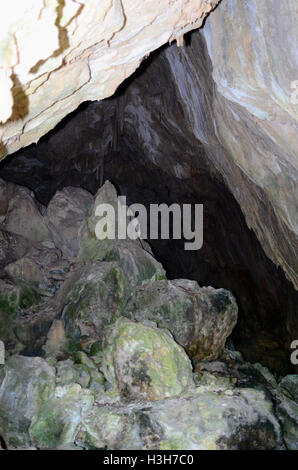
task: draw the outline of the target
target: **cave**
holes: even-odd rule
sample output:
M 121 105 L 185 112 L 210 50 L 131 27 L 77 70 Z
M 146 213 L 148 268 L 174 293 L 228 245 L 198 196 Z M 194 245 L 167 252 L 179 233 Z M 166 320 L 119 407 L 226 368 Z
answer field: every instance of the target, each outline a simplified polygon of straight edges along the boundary
M 240 67 L 246 90 L 254 90 L 247 102 L 240 79 L 228 60 L 238 60 L 225 42 L 219 45 L 228 14 L 238 8 L 240 39 L 248 49 L 239 49 L 251 62 L 251 71 L 258 69 L 249 52 L 249 8 L 241 7 L 237 0 L 210 3 L 219 4 L 199 29 L 187 32 L 143 57 L 135 72 L 124 74 L 112 93 L 97 100 L 87 95 L 65 112 L 62 104 L 59 118 L 48 119 L 42 130 L 30 124 L 20 106 L 16 120 L 24 120 L 20 140 L 10 137 L 0 145 L 5 157 L 0 163 L 0 311 L 3 315 L 0 331 L 10 363 L 0 368 L 0 448 L 134 449 L 129 432 L 105 439 L 93 423 L 71 437 L 63 438 L 69 418 L 54 404 L 54 419 L 45 405 L 29 424 L 21 417 L 16 425 L 9 415 L 9 394 L 1 385 L 7 366 L 20 378 L 22 369 L 29 372 L 20 386 L 23 394 L 31 371 L 52 377 L 47 367 L 56 368 L 56 386 L 72 387 L 74 410 L 84 392 L 74 387 L 79 383 L 83 390 L 102 390 L 109 391 L 115 381 L 123 403 L 139 399 L 155 403 L 164 398 L 175 399 L 176 382 L 165 395 L 153 388 L 152 357 L 142 361 L 136 353 L 124 364 L 115 346 L 127 321 L 134 328 L 143 324 L 149 338 L 165 325 L 146 315 L 151 301 L 169 283 L 171 295 L 207 296 L 210 334 L 205 343 L 193 341 L 206 326 L 195 326 L 185 345 L 169 327 L 175 341 L 186 351 L 198 384 L 220 390 L 226 377 L 237 390 L 253 390 L 249 406 L 260 398 L 253 393 L 264 393 L 264 400 L 270 397 L 275 414 L 267 421 L 261 413 L 256 422 L 236 422 L 246 405 L 235 402 L 230 432 L 218 432 L 213 449 L 297 449 L 297 419 L 294 415 L 297 397 L 298 361 L 293 361 L 293 349 L 298 346 L 297 238 L 293 228 L 297 204 L 295 159 L 292 155 L 291 127 L 293 116 L 286 118 L 273 97 L 271 103 L 263 90 L 258 95 L 247 70 Z M 130 245 L 105 249 L 105 255 L 94 259 L 98 240 L 86 234 L 93 224 L 94 212 L 91 201 L 113 198 L 115 194 L 125 196 L 128 204 L 143 204 L 148 210 L 151 204 L 203 205 L 203 244 L 199 250 L 186 251 L 183 238 L 147 239 L 149 253 L 158 263 L 154 280 L 145 277 L 126 294 L 126 276 L 130 283 L 131 269 L 141 270 L 142 256 L 134 247 L 127 259 Z M 141 440 L 136 449 L 208 449 L 207 443 L 190 444 L 167 437 L 156 407 L 140 409 L 133 420 Z M 87 281 L 96 275 L 108 293 L 103 298 L 107 304 L 99 321 L 86 302 L 85 288 L 93 295 Z M 46 288 L 35 287 L 51 264 L 53 251 L 62 250 L 56 261 L 59 266 L 53 275 L 45 275 Z M 221 333 L 219 325 L 223 314 L 231 316 L 235 304 L 237 320 L 225 319 L 220 349 L 210 352 Z M 132 383 L 110 368 L 108 359 L 132 376 Z M 179 381 L 186 380 L 187 364 L 181 358 Z M 179 328 L 193 322 L 188 306 Z M 88 388 L 81 375 L 83 366 L 91 369 Z M 17 319 L 12 300 L 13 282 L 17 288 Z M 114 426 L 90 409 L 102 426 Z M 116 266 L 103 277 L 107 264 L 120 262 L 121 269 Z M 266 23 L 263 27 L 264 42 L 271 40 Z M 59 424 L 49 439 L 52 419 Z M 107 309 L 113 310 L 113 321 L 105 319 Z M 164 346 L 170 361 L 172 352 L 161 341 L 160 351 Z M 198 300 L 201 322 L 206 312 Z M 92 356 L 98 369 L 92 377 Z M 275 115 L 274 119 L 262 118 L 267 111 Z M 282 426 L 282 439 L 277 438 L 277 426 Z M 111 327 L 118 315 L 119 331 Z M 279 125 L 283 125 L 286 137 L 278 133 Z M 37 74 L 42 61 L 31 70 Z M 282 60 L 274 48 L 277 64 Z M 172 413 L 162 404 L 170 420 Z M 128 429 L 125 419 L 119 426 Z M 1 423 L 1 405 L 5 424 Z M 281 21 L 291 21 L 281 14 Z M 138 298 L 144 311 L 136 305 Z M 103 367 L 98 366 L 104 354 Z M 105 327 L 109 333 L 99 334 Z M 13 326 L 8 325 L 13 314 Z M 130 268 L 131 258 L 136 267 Z M 95 269 L 89 272 L 88 263 Z M 68 383 L 68 374 L 74 374 Z M 233 94 L 238 85 L 240 92 Z
M 235 344 L 249 361 L 262 363 L 274 371 L 284 375 L 295 370 L 289 359 L 290 344 L 298 335 L 296 318 L 297 292 L 282 272 L 266 256 L 254 232 L 249 229 L 239 205 L 208 158 L 202 142 L 192 136 L 188 140 L 186 135 L 176 134 L 176 128 L 187 129 L 186 117 L 180 104 L 175 85 L 170 82 L 166 59 L 169 46 L 151 55 L 131 78 L 124 82 L 113 97 L 102 102 L 85 103 L 77 110 L 68 116 L 52 131 L 44 136 L 39 142 L 19 151 L 5 159 L 1 164 L 0 177 L 33 190 L 39 202 L 47 205 L 56 192 L 68 186 L 82 187 L 94 195 L 105 179 L 110 180 L 127 199 L 128 203 L 143 203 L 147 208 L 150 204 L 173 203 L 188 204 L 204 203 L 204 246 L 196 252 L 184 251 L 182 240 L 149 240 L 158 260 L 164 265 L 169 279 L 185 278 L 198 281 L 200 285 L 209 285 L 226 288 L 235 294 L 240 310 L 238 323 L 233 333 Z M 193 32 L 185 38 L 189 50 L 200 57 L 197 73 L 205 72 L 205 82 L 209 81 L 211 73 L 200 32 Z M 144 106 L 143 126 L 150 133 L 151 122 L 146 122 L 145 110 L 151 110 L 155 120 L 153 130 L 162 141 L 162 150 L 154 148 L 154 141 L 144 143 L 133 128 L 142 109 L 138 108 Z M 170 174 L 166 165 L 173 166 L 175 161 L 189 164 L 188 175 Z M 164 149 L 164 160 L 174 158 L 174 161 L 152 161 L 152 156 Z M 167 123 L 167 115 L 169 106 L 176 121 L 171 125 Z M 201 99 L 204 104 L 211 98 L 205 89 Z M 170 53 L 179 55 L 179 50 L 173 45 Z M 201 126 L 205 125 L 206 116 L 202 114 Z M 173 149 L 174 156 L 169 153 L 169 144 Z M 133 99 L 138 96 L 142 104 Z M 154 90 L 158 81 L 158 93 Z

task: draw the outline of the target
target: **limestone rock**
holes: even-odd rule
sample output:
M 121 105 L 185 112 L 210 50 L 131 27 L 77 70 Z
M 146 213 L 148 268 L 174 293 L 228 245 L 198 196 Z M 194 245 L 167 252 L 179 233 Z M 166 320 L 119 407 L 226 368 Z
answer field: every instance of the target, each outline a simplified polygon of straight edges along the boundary
M 9 448 L 18 448 L 31 446 L 27 433 L 33 416 L 35 416 L 42 401 L 46 401 L 53 395 L 55 387 L 55 370 L 46 363 L 43 359 L 36 357 L 37 358 L 18 356 L 13 356 L 8 359 L 5 366 L 0 367 L 0 434 Z
M 155 259 L 149 246 L 145 241 L 125 239 L 118 239 L 118 201 L 116 189 L 109 181 L 106 181 L 96 194 L 90 212 L 85 229 L 82 232 L 82 239 L 79 254 L 79 258 L 87 261 L 94 260 L 119 261 L 132 284 L 142 284 L 151 280 L 165 278 L 165 272 L 161 264 Z M 101 240 L 97 238 L 96 231 L 96 225 L 100 219 L 96 214 L 97 207 L 104 204 L 108 204 L 113 208 L 115 217 L 115 239 L 108 238 Z
M 66 187 L 62 190 L 57 192 L 48 205 L 45 218 L 51 236 L 57 248 L 61 250 L 65 256 L 72 257 L 76 256 L 79 249 L 79 243 L 80 231 L 85 221 L 89 206 L 92 203 L 93 199 L 90 193 L 81 188 Z
M 29 240 L 19 235 L 14 234 L 0 229 L 0 272 L 2 273 L 5 266 L 10 263 L 13 262 L 22 257 L 28 252 L 31 247 L 31 244 Z
M 278 0 L 267 2 L 251 1 L 245 7 L 239 0 L 228 0 L 220 3 L 219 7 L 209 18 L 203 31 L 212 63 L 212 73 L 216 88 L 212 107 L 213 119 L 216 124 L 216 134 L 225 151 L 210 151 L 211 158 L 225 179 L 245 214 L 248 225 L 254 229 L 267 255 L 278 265 L 282 266 L 289 279 L 298 287 L 298 263 L 297 184 L 298 169 L 297 160 L 297 106 L 294 82 L 297 78 L 297 59 L 295 55 L 295 47 L 297 24 L 294 4 L 288 0 L 281 5 Z M 236 48 L 233 40 L 237 37 Z M 258 23 L 257 35 L 255 28 Z
M 131 0 L 103 0 L 98 6 L 84 0 L 79 3 L 67 0 L 62 5 L 52 1 L 44 4 L 42 0 L 30 0 L 29 4 L 16 0 L 12 0 L 8 8 L 3 9 L 0 22 L 1 37 L 0 64 L 0 92 L 3 97 L 0 120 L 6 123 L 0 127 L 1 156 L 14 151 L 37 140 L 56 125 L 62 118 L 77 107 L 82 101 L 103 99 L 113 94 L 121 82 L 135 71 L 144 57 L 167 42 L 180 38 L 188 31 L 201 26 L 205 17 L 217 4 L 219 0 L 193 0 L 191 4 L 185 0 L 171 2 L 167 0 L 146 2 L 142 5 Z
M 43 402 L 33 420 L 29 430 L 30 437 L 32 441 L 38 448 L 43 449 L 56 448 L 56 447 L 73 443 L 80 427 L 82 416 L 94 404 L 94 398 L 90 390 L 82 389 L 79 384 L 71 384 L 60 387 L 56 387 L 55 392 L 51 399 Z
M 125 318 L 119 318 L 112 327 L 107 328 L 106 332 L 102 370 L 106 378 L 120 393 L 123 399 L 132 400 L 156 400 L 181 394 L 193 386 L 192 373 L 192 367 L 190 361 L 182 348 L 175 343 L 168 333 L 153 327 L 146 326 L 140 323 L 132 322 Z
M 6 214 L 2 226 L 7 231 L 22 236 L 32 241 L 41 242 L 50 238 L 49 233 L 44 221 L 42 213 L 44 209 L 36 200 L 33 193 L 27 188 L 20 186 L 10 184 L 10 188 L 12 188 L 7 195 L 9 197 Z
M 126 450 L 152 450 L 156 449 L 167 450 L 200 450 L 233 449 L 265 450 L 283 448 L 280 439 L 280 430 L 278 422 L 272 412 L 272 406 L 266 399 L 264 393 L 256 390 L 249 389 L 238 391 L 231 389 L 219 390 L 210 385 L 187 395 L 183 398 L 171 398 L 151 403 L 145 406 L 136 404 L 129 409 L 118 405 L 90 409 L 85 416 L 83 428 L 86 436 L 86 443 L 93 447 Z
M 30 286 L 34 289 L 35 288 L 41 294 L 43 291 L 46 295 L 51 293 L 51 289 L 52 285 L 46 277 L 41 266 L 29 257 L 23 257 L 15 262 L 10 264 L 5 267 L 5 272 L 9 277 L 17 282 L 19 281 L 23 282 L 24 281 L 26 285 Z
M 64 327 L 63 323 L 61 319 L 55 319 L 52 324 L 47 334 L 47 338 L 43 346 L 43 350 L 45 354 L 45 357 L 63 357 L 68 348 L 68 340 L 66 336 Z
M 0 279 L 0 338 L 4 343 L 7 350 L 13 351 L 16 353 L 21 351 L 23 347 L 22 340 L 15 335 L 15 328 L 17 327 L 19 318 L 22 311 L 30 307 L 38 301 L 38 295 L 35 290 L 25 285 L 16 285 L 9 281 Z
M 24 309 L 29 307 L 36 303 L 38 299 L 38 293 L 33 289 L 25 285 L 26 284 L 18 286 L 8 281 L 0 280 L 0 304 L 2 309 L 8 313 L 15 314 L 19 308 Z
M 278 404 L 276 409 L 276 413 L 280 421 L 283 433 L 284 440 L 286 445 L 289 450 L 298 450 L 298 404 L 283 395 L 279 394 L 277 398 L 278 400 Z
M 159 280 L 137 288 L 125 310 L 128 316 L 139 321 L 147 319 L 156 322 L 158 326 L 169 329 L 177 342 L 187 350 L 193 359 L 204 360 L 216 359 L 223 350 L 227 338 L 231 333 L 237 321 L 237 306 L 234 298 L 229 291 L 222 289 L 217 290 L 211 287 L 199 287 L 198 282 L 186 280 L 177 280 L 171 281 Z
M 114 321 L 121 313 L 122 307 L 127 299 L 129 287 L 126 276 L 121 266 L 116 262 L 93 262 L 86 265 L 75 271 L 69 281 L 67 288 L 63 287 L 66 291 L 62 305 L 64 305 L 62 317 L 62 320 L 66 335 L 70 341 L 71 347 L 77 348 L 86 347 L 90 347 L 93 342 L 101 341 L 103 337 L 104 326 Z
M 293 375 L 288 375 L 283 378 L 279 383 L 280 387 L 288 391 L 296 403 L 298 404 L 298 375 L 296 374 L 291 374 Z

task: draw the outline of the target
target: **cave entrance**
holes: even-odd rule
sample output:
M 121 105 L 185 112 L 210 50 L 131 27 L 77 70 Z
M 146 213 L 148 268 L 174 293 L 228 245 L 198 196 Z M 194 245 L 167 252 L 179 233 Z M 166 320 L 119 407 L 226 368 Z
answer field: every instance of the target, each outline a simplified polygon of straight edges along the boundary
M 156 258 L 164 265 L 169 279 L 184 278 L 195 280 L 201 284 L 231 290 L 236 297 L 239 308 L 239 320 L 232 337 L 235 347 L 242 352 L 246 360 L 261 363 L 281 375 L 294 371 L 290 358 L 290 344 L 298 335 L 293 329 L 297 300 L 297 293 L 281 271 L 266 256 L 253 231 L 249 229 L 239 206 L 221 177 L 209 161 L 204 144 L 193 130 L 192 125 L 179 97 L 179 86 L 171 71 L 176 55 L 183 59 L 184 51 L 178 50 L 175 45 L 161 49 L 144 62 L 135 75 L 125 82 L 112 98 L 100 102 L 84 103 L 75 112 L 68 116 L 36 145 L 31 145 L 6 158 L 0 165 L 0 177 L 33 190 L 39 202 L 46 205 L 58 189 L 68 186 L 80 186 L 94 194 L 105 179 L 109 179 L 127 199 L 128 204 L 140 203 L 146 206 L 150 204 L 199 203 L 204 205 L 204 246 L 198 251 L 185 251 L 183 240 L 149 240 Z M 211 68 L 200 31 L 194 33 L 188 41 L 191 55 L 200 51 L 200 58 L 197 62 L 197 75 L 200 80 L 201 94 L 194 99 L 193 108 L 204 134 L 208 118 L 205 110 L 212 100 L 212 89 Z

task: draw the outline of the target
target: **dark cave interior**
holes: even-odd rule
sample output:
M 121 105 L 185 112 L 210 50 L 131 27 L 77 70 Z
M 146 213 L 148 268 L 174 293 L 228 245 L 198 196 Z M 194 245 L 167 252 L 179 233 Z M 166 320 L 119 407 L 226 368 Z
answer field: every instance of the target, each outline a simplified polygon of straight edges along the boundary
M 163 48 L 144 62 L 136 74 L 125 82 L 113 97 L 101 102 L 87 102 L 83 104 L 36 144 L 31 145 L 6 158 L 0 165 L 0 178 L 32 189 L 38 200 L 46 205 L 58 189 L 68 186 L 82 187 L 94 194 L 104 180 L 109 179 L 122 195 L 126 195 L 128 204 L 137 202 L 148 206 L 153 203 L 204 204 L 204 245 L 199 251 L 184 251 L 183 240 L 148 240 L 156 257 L 164 266 L 169 279 L 185 278 L 198 281 L 200 285 L 223 287 L 232 291 L 238 301 L 239 319 L 232 336 L 235 347 L 251 362 L 259 362 L 281 375 L 295 371 L 289 359 L 290 345 L 295 336 L 295 319 L 298 294 L 282 272 L 266 256 L 254 232 L 248 228 L 243 214 L 237 202 L 219 174 L 208 161 L 203 144 L 189 135 L 181 123 L 186 119 L 173 84 L 167 79 L 166 48 Z M 158 145 L 164 148 L 164 161 L 155 156 L 154 137 L 147 142 L 139 132 L 139 119 L 143 118 L 142 127 L 147 129 L 144 108 L 154 110 L 156 121 L 153 125 L 157 134 L 161 136 Z M 181 161 L 189 163 L 188 172 L 171 171 Z M 174 116 L 176 121 L 170 127 L 166 125 L 165 114 Z M 153 77 L 159 77 L 159 93 L 154 90 Z M 201 43 L 200 34 L 196 33 L 190 42 Z M 200 105 L 204 108 L 204 100 L 208 100 L 208 89 Z M 206 71 L 208 66 L 200 65 L 198 60 L 198 74 L 202 66 Z M 139 115 L 134 106 L 139 106 L 143 110 Z M 202 64 L 205 59 L 202 48 Z

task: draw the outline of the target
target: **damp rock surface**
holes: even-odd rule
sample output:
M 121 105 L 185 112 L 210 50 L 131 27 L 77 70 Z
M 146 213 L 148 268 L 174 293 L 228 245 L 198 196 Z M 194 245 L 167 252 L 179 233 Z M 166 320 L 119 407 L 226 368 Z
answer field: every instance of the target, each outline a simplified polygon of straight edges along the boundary
M 209 287 L 200 287 L 195 281 L 181 280 L 168 281 L 159 280 L 137 288 L 126 308 L 129 316 L 139 321 L 147 319 L 155 322 L 161 327 L 168 328 L 172 333 L 176 341 L 185 348 L 193 359 L 216 359 L 223 349 L 227 338 L 231 333 L 237 321 L 237 305 L 231 293 L 223 289 L 216 289 Z
M 166 331 L 159 330 L 155 327 L 133 322 L 125 318 L 119 318 L 114 325 L 107 329 L 104 345 L 103 371 L 108 381 L 117 389 L 124 400 L 155 400 L 180 395 L 192 386 L 192 367 L 189 359 L 183 349 L 176 344 Z
M 2 256 L 3 268 L 0 280 L 0 338 L 5 344 L 5 364 L 0 366 L 0 437 L 8 449 L 166 449 L 297 449 L 297 428 L 298 418 L 296 388 L 297 376 L 276 377 L 261 364 L 249 364 L 234 348 L 229 337 L 237 320 L 237 306 L 233 295 L 227 290 L 199 286 L 196 282 L 181 279 L 168 281 L 161 265 L 155 259 L 149 247 L 138 241 L 108 240 L 108 245 L 93 237 L 96 220 L 95 208 L 99 201 L 117 203 L 117 194 L 111 183 L 106 183 L 96 197 L 84 196 L 91 204 L 83 220 L 81 211 L 76 212 L 78 237 L 72 232 L 78 243 L 77 257 L 69 256 L 65 250 L 66 237 L 58 237 L 52 232 L 52 238 L 42 242 L 10 233 L 27 241 L 6 260 Z M 59 213 L 61 230 L 69 222 L 69 206 Z M 7 231 L 3 231 L 7 241 L 14 240 Z M 92 242 L 86 251 L 86 240 Z

